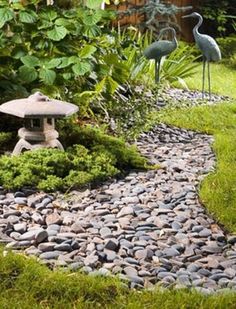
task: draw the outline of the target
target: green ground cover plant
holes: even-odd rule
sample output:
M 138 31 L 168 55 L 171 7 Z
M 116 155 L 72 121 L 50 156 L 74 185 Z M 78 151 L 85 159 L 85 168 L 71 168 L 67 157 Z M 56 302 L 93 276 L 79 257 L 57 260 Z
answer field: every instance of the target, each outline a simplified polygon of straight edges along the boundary
M 55 149 L 42 149 L 29 152 L 25 152 L 19 156 L 12 156 L 4 155 L 0 157 L 0 184 L 7 189 L 18 189 L 27 186 L 33 187 L 44 191 L 67 190 L 73 188 L 77 188 L 94 183 L 105 180 L 129 169 L 135 168 L 146 169 L 146 159 L 140 155 L 134 146 L 128 146 L 123 140 L 106 135 L 100 130 L 88 126 L 86 127 L 74 126 L 72 130 L 72 125 L 67 123 L 61 137 L 68 141 L 64 143 L 67 147 L 65 152 Z
M 216 171 L 207 176 L 200 186 L 200 197 L 203 203 L 211 214 L 217 219 L 219 223 L 223 224 L 226 229 L 232 232 L 236 232 L 236 192 L 235 188 L 236 178 L 236 172 L 234 167 L 236 162 L 236 107 L 235 103 L 222 103 L 217 105 L 207 106 L 202 106 L 186 109 L 180 109 L 166 110 L 162 113 L 157 114 L 157 119 L 162 122 L 177 126 L 186 128 L 214 135 L 215 139 L 213 147 L 217 160 Z
M 89 276 L 79 272 L 74 273 L 62 269 L 57 271 L 51 271 L 31 258 L 9 253 L 4 257 L 2 248 L 0 250 L 0 307 L 5 309 L 20 308 L 24 309 L 45 308 L 64 308 L 100 308 L 139 309 L 148 308 L 177 309 L 181 308 L 202 309 L 231 309 L 235 308 L 236 294 L 232 293 L 217 294 L 209 296 L 205 296 L 194 291 L 180 290 L 169 290 L 159 289 L 138 291 L 129 289 L 120 281 L 115 278 Z

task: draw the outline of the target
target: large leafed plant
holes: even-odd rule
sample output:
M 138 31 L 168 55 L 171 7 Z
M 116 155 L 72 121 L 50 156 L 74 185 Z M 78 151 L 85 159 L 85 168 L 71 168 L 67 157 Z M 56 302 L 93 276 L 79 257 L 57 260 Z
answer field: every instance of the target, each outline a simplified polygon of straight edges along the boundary
M 101 91 L 113 92 L 127 77 L 127 68 L 121 64 L 116 48 L 116 40 L 109 30 L 108 26 L 113 14 L 107 10 L 101 10 L 97 8 L 97 4 L 102 1 L 87 1 L 85 6 L 75 4 L 68 7 L 64 4 L 60 5 L 61 1 L 55 1 L 54 5 L 47 6 L 45 1 L 38 0 L 26 1 L 16 1 L 1 0 L 0 6 L 0 89 L 3 94 L 2 100 L 25 96 L 34 89 L 41 89 L 44 93 L 69 100 L 76 103 L 79 99 L 78 93 L 93 89 L 98 82 L 103 81 L 103 87 Z

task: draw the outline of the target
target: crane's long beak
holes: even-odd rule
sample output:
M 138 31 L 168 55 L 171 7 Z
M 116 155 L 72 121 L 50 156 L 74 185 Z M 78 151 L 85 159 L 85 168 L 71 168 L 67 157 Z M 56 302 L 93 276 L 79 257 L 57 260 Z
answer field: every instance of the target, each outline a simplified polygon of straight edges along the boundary
M 182 18 L 188 18 L 193 16 L 191 14 L 189 15 L 182 16 Z

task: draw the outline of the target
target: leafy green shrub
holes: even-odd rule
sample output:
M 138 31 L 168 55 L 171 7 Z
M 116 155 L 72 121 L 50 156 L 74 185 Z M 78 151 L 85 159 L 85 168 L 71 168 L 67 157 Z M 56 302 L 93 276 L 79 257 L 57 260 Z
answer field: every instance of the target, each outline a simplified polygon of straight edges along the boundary
M 5 155 L 0 158 L 0 184 L 9 189 L 18 189 L 27 186 L 34 187 L 44 191 L 63 190 L 83 186 L 87 184 L 102 181 L 119 173 L 125 169 L 136 168 L 145 168 L 146 161 L 137 151 L 134 147 L 128 147 L 122 140 L 106 135 L 98 130 L 91 128 L 80 128 L 74 127 L 73 132 L 66 137 L 69 146 L 65 152 L 55 149 L 43 149 L 25 152 L 19 156 L 10 157 Z M 67 134 L 65 128 L 63 133 Z M 76 144 L 73 143 L 76 139 Z
M 104 80 L 105 92 L 113 91 L 122 83 L 126 80 L 128 68 L 122 66 L 116 45 L 116 32 L 109 32 L 109 23 L 114 15 L 111 11 L 98 9 L 97 6 L 100 1 L 86 1 L 86 7 L 78 3 L 64 8 L 57 3 L 52 6 L 47 6 L 46 1 L 36 0 L 30 2 L 2 0 L 0 4 L 0 87 L 3 94 L 2 100 L 26 96 L 34 89 L 38 89 L 51 96 L 60 98 L 77 103 L 78 99 L 77 93 L 93 89 L 99 81 Z
M 223 38 L 217 38 L 217 41 L 220 47 L 222 54 L 223 58 L 228 59 L 234 55 L 236 54 L 236 36 L 234 35 L 235 36 L 230 36 Z
M 5 148 L 7 144 L 8 144 L 12 137 L 12 134 L 9 132 L 0 132 L 0 150 L 1 152 L 2 148 Z
M 222 54 L 224 63 L 229 66 L 235 68 L 236 68 L 236 36 L 234 35 L 224 38 L 218 38 L 217 41 L 219 44 Z
M 200 1 L 199 9 L 203 15 L 203 16 L 207 23 L 208 32 L 213 35 L 216 36 L 228 35 L 233 32 L 232 21 L 235 17 L 236 19 L 235 12 L 235 0 L 224 0 L 220 1 L 210 0 L 203 0 L 205 1 Z

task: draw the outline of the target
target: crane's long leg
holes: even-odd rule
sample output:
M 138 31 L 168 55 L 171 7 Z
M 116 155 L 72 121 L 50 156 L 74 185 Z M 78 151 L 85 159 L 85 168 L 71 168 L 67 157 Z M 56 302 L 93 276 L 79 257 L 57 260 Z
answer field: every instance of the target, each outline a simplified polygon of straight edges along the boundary
M 208 60 L 208 80 L 209 94 L 209 100 L 211 100 L 211 87 L 210 72 L 210 63 Z
M 204 57 L 203 60 L 203 70 L 202 85 L 202 99 L 204 99 L 205 93 L 204 93 L 205 79 L 205 69 L 206 61 Z
M 160 80 L 160 65 L 161 59 L 159 59 L 158 64 L 158 74 L 157 81 L 159 84 Z
M 155 58 L 155 83 L 157 83 L 158 74 L 157 76 L 158 73 L 157 72 L 157 61 Z
M 155 59 L 155 82 L 158 83 L 159 83 L 160 79 L 160 60 Z

